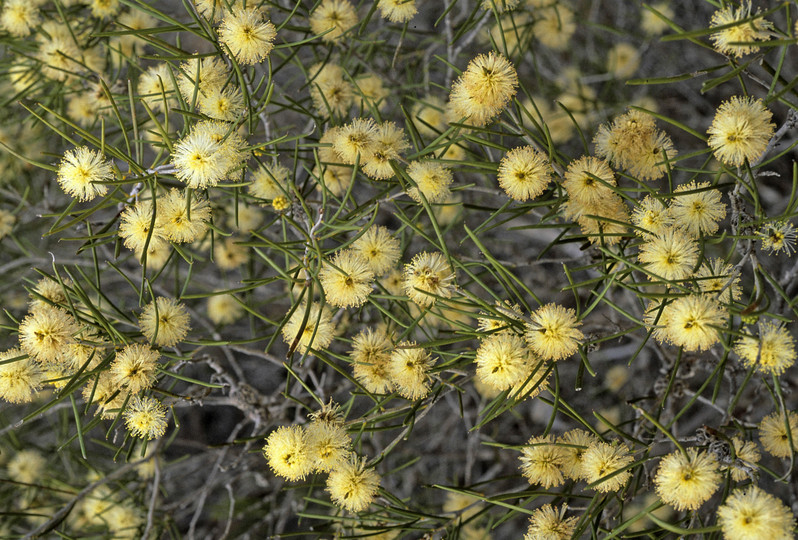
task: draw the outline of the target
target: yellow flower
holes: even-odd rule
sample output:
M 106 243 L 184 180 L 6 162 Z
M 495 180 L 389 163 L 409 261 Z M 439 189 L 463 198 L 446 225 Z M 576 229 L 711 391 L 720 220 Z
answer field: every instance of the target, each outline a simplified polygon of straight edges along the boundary
M 473 126 L 484 126 L 497 116 L 515 94 L 518 83 L 517 73 L 513 65 L 504 57 L 491 51 L 487 54 L 479 55 L 472 60 L 462 75 L 453 85 L 450 97 L 451 113 L 450 120 L 459 121 L 464 118 Z
M 26 403 L 32 401 L 40 387 L 43 377 L 39 366 L 19 349 L 14 348 L 0 353 L 0 397 L 11 403 Z
M 228 237 L 222 241 L 218 241 L 214 244 L 213 255 L 213 260 L 218 268 L 228 271 L 234 270 L 245 264 L 249 259 L 249 254 L 247 246 L 243 245 L 241 237 Z
M 500 13 L 507 11 L 510 11 L 516 8 L 520 2 L 520 0 L 482 0 L 481 5 L 482 9 L 487 10 L 491 10 L 495 6 L 496 10 Z
M 645 238 L 638 255 L 638 260 L 646 265 L 648 279 L 655 280 L 663 279 L 669 281 L 683 280 L 689 277 L 698 260 L 698 246 L 694 239 L 679 229 L 667 229 L 662 235 Z
M 135 394 L 150 388 L 155 381 L 159 356 L 158 352 L 143 344 L 134 343 L 117 352 L 114 360 L 111 364 L 110 371 L 114 377 L 115 382 L 120 387 L 124 386 L 130 393 Z
M 529 519 L 530 523 L 527 532 L 524 536 L 524 540 L 570 540 L 573 536 L 578 520 L 578 516 L 573 516 L 566 519 L 564 516 L 567 509 L 567 505 L 563 505 L 559 510 L 549 504 L 543 506 L 534 510 Z
M 759 322 L 757 335 L 745 335 L 736 341 L 734 345 L 734 350 L 741 358 L 744 364 L 748 367 L 754 366 L 761 372 L 768 374 L 780 375 L 788 368 L 794 364 L 796 356 L 795 343 L 789 331 L 780 324 L 772 321 Z
M 481 343 L 476 353 L 475 362 L 477 366 L 476 374 L 478 378 L 488 385 L 501 391 L 523 382 L 528 374 L 528 366 L 531 362 L 530 354 L 522 338 L 509 332 L 504 332 L 487 336 Z
M 546 156 L 529 146 L 513 148 L 501 160 L 498 170 L 498 180 L 499 184 L 509 197 L 520 202 L 535 198 L 544 192 L 550 181 L 551 167 Z
M 398 393 L 403 397 L 410 400 L 418 400 L 426 397 L 432 384 L 430 372 L 436 361 L 425 349 L 414 342 L 403 341 L 397 344 L 391 353 L 387 365 L 388 375 Z
M 224 325 L 233 323 L 241 317 L 244 313 L 244 309 L 239 301 L 232 294 L 216 294 L 209 297 L 207 301 L 207 315 L 212 322 L 217 325 Z
M 66 152 L 57 172 L 57 179 L 64 192 L 74 197 L 80 201 L 88 201 L 107 193 L 108 187 L 101 183 L 113 180 L 113 172 L 111 163 L 107 161 L 99 151 L 92 150 L 87 147 L 80 147 Z
M 776 254 L 782 250 L 788 257 L 795 251 L 795 244 L 798 233 L 792 223 L 782 221 L 763 226 L 756 234 L 760 237 L 762 249 L 768 251 L 772 254 Z
M 632 463 L 634 459 L 625 444 L 610 444 L 602 442 L 595 442 L 583 453 L 581 470 L 584 478 L 589 484 L 597 483 L 592 488 L 602 492 L 618 491 L 625 486 L 632 474 L 628 470 L 615 474 L 613 474 Z
M 408 21 L 414 17 L 417 12 L 416 4 L 416 0 L 379 0 L 378 6 L 381 11 L 382 17 L 394 23 L 403 23 Z
M 533 31 L 535 36 L 544 46 L 557 51 L 565 50 L 571 42 L 571 39 L 576 30 L 576 24 L 574 20 L 574 12 L 558 3 L 549 6 L 534 10 L 536 20 L 533 26 Z
M 321 114 L 331 113 L 344 117 L 354 101 L 355 90 L 352 84 L 344 78 L 345 72 L 341 66 L 331 63 L 313 65 L 308 72 L 311 97 L 315 108 Z M 336 128 L 331 128 L 327 133 L 333 132 Z
M 308 454 L 312 461 L 314 470 L 321 472 L 328 472 L 342 465 L 348 458 L 351 452 L 352 440 L 341 423 L 319 420 L 315 420 L 305 427 L 307 442 Z
M 392 391 L 394 386 L 388 374 L 388 364 L 393 346 L 384 330 L 367 328 L 361 331 L 353 340 L 353 349 L 350 354 L 353 367 L 353 374 L 356 380 L 370 393 L 381 394 Z
M 16 37 L 25 37 L 29 35 L 32 28 L 39 24 L 40 20 L 39 12 L 37 4 L 28 0 L 9 0 L 4 3 L 0 17 L 0 26 L 10 34 Z
M 180 72 L 177 78 L 178 87 L 184 99 L 189 103 L 194 103 L 195 95 L 199 98 L 223 87 L 227 79 L 228 71 L 223 61 L 215 56 L 210 57 L 193 58 L 181 64 Z
M 589 432 L 579 429 L 573 429 L 565 433 L 556 440 L 562 450 L 563 460 L 561 467 L 563 475 L 573 480 L 586 479 L 587 473 L 583 467 L 585 452 L 591 447 L 601 442 L 596 436 Z
M 285 167 L 279 164 L 261 164 L 251 172 L 251 179 L 252 183 L 247 187 L 249 194 L 260 199 L 271 200 L 281 196 L 290 195 L 289 184 L 290 171 Z M 265 206 L 266 202 L 261 204 Z
M 399 240 L 392 236 L 391 232 L 384 226 L 373 225 L 353 243 L 351 249 L 362 256 L 367 262 L 371 270 L 375 275 L 379 276 L 384 274 L 396 265 L 401 253 Z
M 358 23 L 358 17 L 355 8 L 349 0 L 322 0 L 321 4 L 318 5 L 311 14 L 309 20 L 311 31 L 315 34 L 322 34 L 323 41 L 335 42 L 339 41 L 343 34 Z
M 607 58 L 607 67 L 609 72 L 617 79 L 626 79 L 632 76 L 637 70 L 640 64 L 640 55 L 636 47 L 628 43 L 618 43 L 609 50 Z
M 138 85 L 138 95 L 142 100 L 153 112 L 157 112 L 175 105 L 177 102 L 175 98 L 175 94 L 177 90 L 168 63 L 160 63 L 147 69 L 145 72 L 140 75 Z
M 118 12 L 120 5 L 119 0 L 91 0 L 88 2 L 92 15 L 99 18 L 103 18 L 110 17 Z
M 453 180 L 453 175 L 449 168 L 438 162 L 424 160 L 419 161 L 414 161 L 409 164 L 406 171 L 409 177 L 415 182 L 416 186 L 409 189 L 407 193 L 412 198 L 420 204 L 422 200 L 421 195 L 425 197 L 428 203 L 438 203 L 444 201 L 451 193 L 449 187 Z
M 713 258 L 705 261 L 695 275 L 696 281 L 702 293 L 707 294 L 724 304 L 728 304 L 734 300 L 739 300 L 741 295 L 740 280 L 740 272 L 735 270 L 731 264 L 725 263 L 721 258 Z
M 8 211 L 0 209 L 0 239 L 5 237 L 12 232 L 17 220 L 16 216 L 12 213 Z
M 520 458 L 522 475 L 532 484 L 539 484 L 545 489 L 559 486 L 564 482 L 561 467 L 565 460 L 563 448 L 555 444 L 554 436 L 550 434 L 544 437 L 533 436 L 522 449 Z
M 126 206 L 122 213 L 119 229 L 119 234 L 122 238 L 125 246 L 138 254 L 142 253 L 146 247 L 148 251 L 158 249 L 162 246 L 168 246 L 166 233 L 163 227 L 162 221 L 158 220 L 151 200 L 140 200 L 135 204 Z
M 380 484 L 380 477 L 373 468 L 367 468 L 364 460 L 359 460 L 353 456 L 330 472 L 326 488 L 335 504 L 351 512 L 361 512 L 369 506 L 375 497 Z
M 707 132 L 709 135 L 708 144 L 713 151 L 716 158 L 723 163 L 730 166 L 742 166 L 746 160 L 753 163 L 759 160 L 763 155 L 774 132 L 775 126 L 771 123 L 772 113 L 767 109 L 762 101 L 749 96 L 745 97 L 734 96 L 719 106 L 712 123 Z
M 11 480 L 27 484 L 35 484 L 41 480 L 48 470 L 48 463 L 44 456 L 39 452 L 35 450 L 21 450 L 11 457 L 6 465 L 7 475 Z
M 370 73 L 356 78 L 355 83 L 358 93 L 373 106 L 380 110 L 385 109 L 388 104 L 387 98 L 391 92 L 384 86 L 383 80 L 378 74 Z
M 176 243 L 188 243 L 199 239 L 208 230 L 208 223 L 211 217 L 211 209 L 207 199 L 200 198 L 195 195 L 190 195 L 188 191 L 173 188 L 164 197 L 160 198 L 157 210 L 158 227 L 169 240 Z
M 795 526 L 795 519 L 790 509 L 784 505 L 782 501 L 756 486 L 750 486 L 744 489 L 738 489 L 731 493 L 717 511 L 717 519 L 725 540 L 789 540 L 793 538 L 793 530 Z
M 190 188 L 204 188 L 216 186 L 220 182 L 228 177 L 232 170 L 238 167 L 244 159 L 241 150 L 243 142 L 237 134 L 227 132 L 228 128 L 224 124 L 217 122 L 200 122 L 193 127 L 187 136 L 182 139 L 175 145 L 172 157 L 172 163 L 176 170 L 176 176 Z
M 710 35 L 710 39 L 713 43 L 716 51 L 722 54 L 730 55 L 739 58 L 746 54 L 756 52 L 760 49 L 755 43 L 759 41 L 766 41 L 770 39 L 770 31 L 774 26 L 762 17 L 752 16 L 751 0 L 744 0 L 737 9 L 731 4 L 713 14 L 709 28 L 733 25 Z
M 102 371 L 95 380 L 93 377 L 83 389 L 82 394 L 87 404 L 97 403 L 98 407 L 97 413 L 103 418 L 115 418 L 128 396 L 128 392 L 118 384 L 117 379 L 114 374 L 108 371 Z
M 650 235 L 657 236 L 661 235 L 672 226 L 673 220 L 669 207 L 665 205 L 662 201 L 647 195 L 645 198 L 638 202 L 632 212 L 632 222 L 636 227 L 633 232 L 639 236 L 645 238 Z
M 332 142 L 334 151 L 343 162 L 347 164 L 355 164 L 358 160 L 358 155 L 361 163 L 368 160 L 374 151 L 378 134 L 378 127 L 371 118 L 356 118 L 350 123 L 345 125 L 334 132 L 334 137 Z
M 366 259 L 357 252 L 350 249 L 337 252 L 330 262 L 325 263 L 319 273 L 319 279 L 324 290 L 325 298 L 327 302 L 336 307 L 359 307 L 366 302 L 371 292 L 374 275 Z
M 674 193 L 674 197 L 670 206 L 670 211 L 674 225 L 685 231 L 693 238 L 700 238 L 704 235 L 714 234 L 718 229 L 718 222 L 726 216 L 726 205 L 722 202 L 720 190 L 710 187 L 709 182 L 699 182 L 692 181 L 678 187 Z
M 727 315 L 716 300 L 706 295 L 690 295 L 680 297 L 666 306 L 660 323 L 664 325 L 664 331 L 669 342 L 677 346 L 682 346 L 687 351 L 699 351 L 708 349 L 720 340 L 718 329 L 722 329 L 726 321 Z
M 541 307 L 530 316 L 534 324 L 527 324 L 525 337 L 533 352 L 544 359 L 557 361 L 569 357 L 577 352 L 580 342 L 584 337 L 583 333 L 576 328 L 582 324 L 577 321 L 575 310 L 551 303 Z
M 219 29 L 219 41 L 227 46 L 237 61 L 242 64 L 255 64 L 264 60 L 269 54 L 273 47 L 273 42 L 276 36 L 276 27 L 269 21 L 264 19 L 264 15 L 261 10 L 250 7 L 246 8 L 234 7 L 232 12 L 226 13 Z
M 303 355 L 311 346 L 316 349 L 324 349 L 331 343 L 334 337 L 335 326 L 332 320 L 332 315 L 327 307 L 314 303 L 309 306 L 305 304 L 296 309 L 288 321 L 283 327 L 282 333 L 284 341 L 291 347 L 296 342 L 296 350 Z M 307 321 L 304 320 L 307 314 Z
M 184 340 L 190 328 L 189 323 L 190 317 L 184 305 L 173 298 L 157 297 L 154 301 L 149 303 L 144 309 L 139 319 L 139 326 L 143 334 L 150 342 L 159 346 L 170 347 Z
M 601 204 L 607 196 L 614 193 L 609 187 L 617 184 L 614 173 L 605 161 L 591 156 L 585 156 L 570 163 L 566 171 L 562 185 L 571 200 L 590 207 L 595 207 Z
M 646 35 L 653 36 L 664 33 L 670 26 L 658 16 L 650 9 L 643 8 L 641 15 L 641 28 Z M 674 12 L 672 7 L 669 2 L 663 1 L 649 5 L 655 10 L 664 16 L 666 19 L 673 20 L 674 16 Z
M 39 305 L 19 324 L 19 340 L 21 349 L 33 359 L 43 364 L 56 362 L 68 345 L 75 342 L 75 336 L 79 329 L 76 321 L 70 314 L 63 310 L 49 305 Z
M 405 264 L 403 284 L 404 290 L 413 302 L 424 307 L 431 307 L 435 302 L 437 297 L 450 298 L 454 291 L 454 283 L 455 275 L 442 253 L 436 252 L 423 252 L 416 255 L 409 264 Z
M 662 459 L 656 473 L 654 481 L 657 493 L 662 501 L 678 510 L 697 510 L 703 503 L 707 501 L 718 488 L 721 482 L 721 476 L 718 470 L 718 463 L 712 455 L 694 448 L 686 448 L 686 455 L 680 451 L 669 454 Z
M 759 426 L 759 438 L 760 442 L 766 451 L 775 457 L 786 458 L 795 452 L 798 445 L 798 414 L 792 411 L 787 411 L 786 416 L 783 413 L 775 412 L 763 418 Z
M 282 426 L 270 433 L 263 448 L 264 455 L 274 473 L 291 481 L 302 480 L 312 471 L 313 463 L 309 450 L 307 435 L 304 429 L 300 426 Z
M 735 460 L 728 466 L 723 467 L 724 470 L 730 470 L 731 477 L 735 482 L 740 482 L 753 477 L 761 456 L 756 443 L 749 441 L 745 441 L 739 437 L 733 437 L 732 442 L 734 450 Z
M 400 159 L 400 153 L 407 149 L 408 145 L 403 129 L 397 126 L 392 122 L 383 122 L 377 128 L 371 152 L 363 157 L 363 171 L 370 177 L 379 180 L 387 180 L 395 175 L 391 162 Z
M 141 398 L 137 396 L 130 401 L 124 413 L 125 422 L 128 429 L 134 436 L 142 438 L 151 439 L 159 438 L 163 436 L 167 428 L 166 413 L 165 407 L 156 399 L 149 397 Z
M 411 117 L 414 121 L 413 124 L 421 135 L 425 137 L 436 137 L 446 129 L 446 119 L 444 111 L 446 106 L 443 100 L 435 96 L 427 95 L 422 100 L 415 102 L 411 108 Z

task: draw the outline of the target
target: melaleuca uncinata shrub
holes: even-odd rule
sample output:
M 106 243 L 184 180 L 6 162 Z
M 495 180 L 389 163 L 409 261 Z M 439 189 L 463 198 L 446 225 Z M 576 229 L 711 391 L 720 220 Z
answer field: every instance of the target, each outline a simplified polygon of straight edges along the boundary
M 0 535 L 123 538 L 599 538 L 688 536 L 735 539 L 792 538 L 798 417 L 795 394 L 796 234 L 796 8 L 791 4 L 751 2 L 603 2 L 596 0 L 319 0 L 143 2 L 6 0 L 0 8 L 4 108 L 0 116 L 0 261 L 4 313 L 0 373 Z

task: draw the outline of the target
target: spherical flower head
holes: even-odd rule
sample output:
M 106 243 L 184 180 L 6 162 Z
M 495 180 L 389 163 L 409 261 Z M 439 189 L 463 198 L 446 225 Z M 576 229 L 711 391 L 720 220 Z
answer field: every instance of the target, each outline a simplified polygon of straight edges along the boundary
M 380 477 L 373 468 L 366 467 L 365 461 L 352 456 L 349 460 L 342 463 L 335 469 L 331 471 L 328 477 L 326 490 L 330 493 L 332 501 L 337 505 L 351 512 L 356 513 L 367 509 L 375 497 L 380 485 Z
M 65 279 L 60 282 L 45 276 L 37 282 L 30 295 L 30 305 L 32 311 L 39 306 L 55 304 L 66 304 L 68 297 L 65 289 L 72 286 L 71 280 Z
M 403 129 L 397 126 L 392 122 L 383 122 L 378 126 L 371 152 L 365 156 L 363 163 L 363 172 L 375 180 L 386 180 L 396 175 L 390 161 L 400 159 L 401 153 L 409 147 Z
M 17 220 L 16 216 L 12 213 L 8 211 L 0 209 L 0 239 L 5 237 L 12 232 Z
M 788 222 L 781 221 L 765 225 L 756 233 L 760 238 L 762 250 L 771 252 L 769 254 L 777 254 L 782 251 L 789 257 L 795 250 L 796 239 L 798 238 L 798 232 L 792 224 Z
M 411 108 L 411 116 L 413 123 L 421 136 L 435 138 L 446 129 L 446 118 L 444 113 L 445 105 L 443 100 L 435 96 L 427 95 L 420 101 L 415 102 Z
M 363 76 L 358 77 L 355 82 L 358 93 L 373 106 L 379 110 L 383 110 L 387 107 L 388 103 L 386 99 L 390 94 L 390 90 L 384 86 L 384 81 L 378 74 L 370 73 Z
M 44 478 L 47 471 L 48 462 L 40 452 L 32 450 L 21 450 L 11 457 L 6 465 L 6 472 L 9 478 L 14 481 L 26 484 L 35 484 Z
M 613 474 L 632 463 L 634 459 L 625 444 L 610 444 L 602 442 L 598 442 L 588 447 L 583 456 L 581 469 L 584 479 L 598 491 L 605 492 L 617 491 L 624 487 L 631 477 L 631 473 L 627 470 L 616 474 Z
M 355 99 L 355 87 L 344 77 L 345 73 L 342 67 L 336 64 L 328 62 L 328 63 L 314 65 L 308 72 L 311 97 L 315 108 L 320 114 L 334 114 L 344 117 Z
M 760 49 L 754 42 L 770 40 L 773 24 L 761 17 L 756 17 L 751 20 L 752 8 L 750 0 L 744 0 L 736 10 L 731 4 L 713 14 L 709 28 L 733 25 L 710 35 L 710 39 L 716 51 L 723 54 L 740 58 L 745 55 L 756 52 Z
M 189 243 L 199 239 L 207 230 L 211 215 L 211 209 L 207 199 L 199 197 L 184 190 L 173 188 L 161 199 L 157 209 L 158 228 L 165 235 L 167 239 L 175 243 Z
M 195 92 L 198 98 L 224 86 L 228 75 L 228 71 L 224 63 L 219 57 L 214 57 L 193 58 L 181 64 L 180 73 L 177 79 L 178 87 L 184 99 L 189 103 L 193 103 Z
M 264 16 L 261 10 L 251 7 L 246 8 L 234 7 L 232 12 L 226 12 L 219 30 L 219 41 L 227 46 L 237 61 L 241 64 L 255 64 L 264 60 L 271 52 L 276 34 L 276 28 L 269 20 L 264 20 Z
M 543 359 L 556 361 L 569 357 L 577 352 L 580 342 L 584 337 L 583 333 L 577 328 L 582 324 L 577 321 L 575 310 L 551 303 L 540 307 L 530 316 L 534 324 L 527 324 L 525 337 L 533 352 Z
M 783 413 L 775 412 L 765 417 L 761 422 L 759 426 L 759 439 L 761 444 L 768 453 L 776 457 L 782 458 L 786 458 L 792 455 L 798 445 L 798 413 L 791 411 L 787 411 L 786 418 Z
M 734 450 L 735 460 L 728 466 L 723 467 L 724 470 L 729 470 L 733 481 L 741 482 L 749 478 L 753 477 L 753 472 L 757 470 L 757 465 L 761 457 L 758 447 L 755 442 L 749 441 L 745 441 L 739 437 L 732 437 L 732 443 Z
M 373 225 L 352 244 L 351 249 L 365 259 L 375 276 L 379 276 L 384 274 L 396 266 L 401 254 L 400 243 L 398 239 L 394 237 L 388 229 L 383 226 Z
M 500 391 L 508 389 L 514 385 L 522 382 L 526 379 L 530 357 L 529 352 L 523 339 L 517 335 L 507 332 L 490 335 L 483 340 L 476 352 L 475 362 L 477 366 L 476 374 L 478 378 L 488 385 Z
M 564 434 L 556 440 L 562 449 L 563 459 L 561 469 L 564 476 L 576 481 L 587 478 L 583 465 L 585 453 L 589 448 L 594 446 L 601 442 L 596 436 L 589 432 L 579 429 L 572 429 Z
M 393 349 L 387 364 L 388 375 L 398 393 L 409 400 L 417 400 L 422 399 L 428 395 L 432 383 L 430 371 L 436 361 L 424 348 L 413 342 L 400 342 Z
M 222 241 L 215 242 L 213 252 L 213 260 L 217 267 L 226 271 L 231 271 L 241 267 L 249 260 L 249 252 L 246 246 L 242 244 L 243 238 L 233 236 L 226 238 Z
M 19 340 L 21 349 L 33 359 L 42 364 L 52 363 L 56 362 L 66 346 L 74 342 L 79 328 L 74 318 L 64 310 L 48 305 L 41 305 L 34 308 L 31 313 L 19 324 Z
M 450 169 L 442 164 L 434 161 L 421 160 L 411 162 L 408 166 L 406 171 L 409 177 L 415 182 L 416 186 L 409 189 L 407 194 L 417 202 L 422 203 L 422 195 L 426 198 L 427 202 L 432 204 L 442 202 L 448 197 L 451 192 L 449 187 L 453 180 L 453 175 Z
M 565 513 L 567 509 L 567 505 L 563 505 L 559 510 L 549 504 L 543 506 L 534 510 L 529 519 L 530 523 L 527 531 L 524 536 L 524 540 L 568 540 L 572 538 L 578 521 L 577 515 L 565 519 Z
M 604 160 L 591 156 L 585 156 L 570 163 L 565 173 L 565 177 L 562 184 L 568 194 L 569 199 L 589 207 L 596 207 L 604 201 L 609 193 L 613 193 L 610 186 L 616 186 L 617 184 L 614 172 Z
M 83 389 L 82 396 L 88 404 L 95 403 L 98 405 L 97 414 L 100 414 L 102 418 L 107 419 L 116 418 L 118 413 L 125 402 L 129 394 L 117 381 L 115 374 L 108 371 L 102 371 L 96 379 L 92 378 Z
M 535 9 L 535 16 L 536 20 L 533 26 L 533 32 L 537 40 L 545 46 L 556 51 L 561 51 L 566 49 L 571 42 L 571 39 L 576 30 L 576 24 L 574 20 L 574 14 L 571 10 L 559 3 Z
M 533 436 L 522 449 L 520 459 L 521 463 L 520 467 L 522 474 L 532 485 L 539 484 L 545 489 L 559 486 L 564 482 L 561 467 L 565 459 L 562 447 L 556 445 L 554 436 L 550 434 L 544 437 Z
M 101 152 L 87 147 L 79 147 L 65 153 L 64 157 L 59 166 L 57 173 L 57 179 L 64 192 L 81 201 L 88 201 L 107 193 L 108 187 L 101 183 L 113 180 L 113 171 L 111 163 L 104 158 Z
M 216 294 L 209 297 L 207 303 L 207 314 L 209 319 L 216 325 L 225 325 L 233 323 L 242 317 L 244 313 L 244 309 L 238 299 L 234 296 L 230 294 Z
M 359 159 L 361 162 L 366 161 L 370 158 L 376 145 L 376 141 L 378 134 L 378 127 L 371 118 L 356 118 L 352 122 L 341 127 L 334 132 L 333 149 L 344 164 L 355 164 Z
M 163 297 L 157 297 L 154 301 L 149 303 L 144 309 L 139 319 L 139 326 L 143 334 L 150 342 L 163 347 L 171 347 L 184 340 L 190 328 L 190 317 L 184 305 L 173 298 Z
M 134 204 L 126 206 L 122 213 L 119 228 L 119 234 L 125 246 L 140 255 L 146 248 L 148 252 L 162 247 L 168 247 L 167 236 L 160 219 L 159 221 L 151 200 L 140 200 Z
M 332 315 L 326 306 L 322 307 L 315 303 L 308 306 L 304 305 L 295 310 L 293 314 L 283 328 L 282 332 L 284 341 L 291 347 L 296 342 L 296 350 L 303 355 L 312 347 L 316 349 L 323 349 L 331 343 L 335 334 L 335 327 L 332 321 Z M 306 323 L 305 321 L 306 313 L 309 309 Z
M 514 96 L 518 85 L 517 73 L 513 65 L 504 57 L 491 51 L 487 54 L 479 55 L 472 60 L 462 75 L 453 85 L 450 100 L 452 120 L 457 121 L 465 117 L 469 124 L 476 126 L 484 126 L 494 119 Z
M 290 481 L 303 480 L 313 469 L 313 460 L 310 453 L 306 431 L 302 426 L 281 426 L 267 437 L 263 452 L 265 457 L 274 473 Z
M 669 207 L 659 200 L 648 195 L 637 204 L 632 212 L 632 222 L 635 226 L 634 233 L 639 236 L 645 238 L 649 236 L 658 236 L 663 234 L 667 230 L 672 227 L 673 221 Z
M 136 394 L 151 387 L 155 381 L 160 354 L 146 345 L 134 343 L 117 352 L 115 359 L 111 364 L 111 372 L 118 386 L 123 386 L 132 394 Z
M 0 353 L 0 398 L 10 403 L 27 403 L 33 400 L 42 383 L 43 377 L 39 366 L 18 348 L 14 348 Z
M 334 43 L 339 41 L 345 32 L 355 26 L 358 22 L 358 16 L 355 8 L 349 0 L 322 0 L 321 4 L 318 5 L 311 14 L 309 20 L 311 31 L 315 34 L 322 34 L 322 40 Z
M 260 165 L 251 173 L 251 179 L 252 183 L 247 188 L 250 195 L 261 199 L 272 200 L 281 196 L 290 195 L 289 184 L 290 173 L 289 169 L 279 164 L 273 164 L 271 165 Z
M 713 258 L 704 263 L 695 275 L 696 281 L 702 293 L 707 294 L 724 304 L 728 304 L 739 299 L 741 295 L 740 280 L 740 273 L 736 271 L 732 265 L 724 262 L 721 258 Z
M 226 160 L 222 159 L 222 145 L 213 138 L 210 133 L 198 130 L 190 132 L 188 136 L 179 141 L 175 146 L 172 158 L 172 163 L 176 170 L 176 176 L 189 187 L 197 189 L 215 186 L 227 176 L 228 169 Z
M 439 252 L 423 252 L 416 255 L 409 264 L 405 265 L 403 282 L 404 290 L 413 302 L 423 307 L 430 307 L 435 303 L 436 297 L 450 298 L 454 292 L 455 282 L 455 274 L 449 265 L 444 255 Z
M 498 170 L 498 180 L 499 184 L 509 197 L 517 201 L 523 202 L 535 198 L 545 191 L 551 180 L 551 167 L 546 156 L 529 146 L 513 148 L 501 160 Z
M 335 469 L 347 460 L 351 452 L 352 441 L 345 428 L 337 423 L 321 421 L 313 421 L 305 427 L 309 455 L 315 471 L 328 472 Z
M 166 413 L 165 407 L 156 399 L 149 397 L 140 397 L 136 396 L 129 403 L 124 413 L 124 417 L 127 429 L 136 437 L 145 438 L 149 440 L 159 438 L 163 436 L 167 428 Z
M 774 132 L 775 126 L 771 121 L 772 113 L 767 109 L 762 101 L 749 96 L 745 97 L 734 96 L 719 106 L 712 123 L 707 132 L 709 135 L 708 144 L 713 151 L 716 158 L 726 165 L 738 167 L 743 165 L 746 160 L 751 163 L 758 161 L 763 155 Z
M 674 197 L 670 206 L 670 210 L 674 225 L 687 232 L 691 237 L 696 238 L 713 234 L 718 230 L 718 222 L 726 216 L 726 205 L 722 202 L 720 191 L 710 187 L 709 182 L 699 182 L 692 181 L 678 187 L 674 193 Z
M 379 0 L 378 6 L 381 12 L 381 16 L 391 22 L 398 23 L 403 23 L 407 22 L 417 14 L 416 0 Z
M 159 112 L 165 108 L 176 104 L 175 93 L 177 90 L 168 63 L 160 63 L 147 69 L 145 72 L 140 75 L 137 90 L 140 97 L 153 112 Z
M 337 252 L 330 263 L 325 263 L 319 273 L 319 279 L 324 290 L 325 298 L 327 302 L 336 307 L 358 307 L 364 304 L 371 292 L 374 279 L 374 274 L 370 268 L 367 260 L 354 250 L 347 249 Z
M 640 64 L 640 54 L 637 49 L 631 43 L 619 43 L 612 47 L 609 52 L 607 58 L 607 67 L 609 72 L 617 79 L 626 79 L 632 76 L 637 70 Z
M 779 376 L 788 368 L 794 364 L 796 356 L 795 343 L 789 331 L 780 324 L 772 321 L 759 321 L 758 331 L 751 332 L 737 340 L 734 345 L 734 350 L 741 358 L 746 367 L 755 367 L 760 372 Z
M 641 28 L 647 36 L 652 36 L 660 35 L 666 31 L 671 27 L 650 9 L 643 8 L 641 15 Z M 674 16 L 673 8 L 668 1 L 662 1 L 649 5 L 667 19 L 673 20 Z
M 795 526 L 795 519 L 790 509 L 779 499 L 773 496 L 756 486 L 751 486 L 732 492 L 717 510 L 718 523 L 726 540 L 757 540 L 761 539 L 778 540 L 787 540 L 794 538 L 792 533 Z
M 646 265 L 646 272 L 649 279 L 654 280 L 662 279 L 668 281 L 682 280 L 689 277 L 698 260 L 699 249 L 696 241 L 686 233 L 678 229 L 669 229 L 659 236 L 646 238 L 640 248 L 637 260 Z
M 4 3 L 0 17 L 0 26 L 10 34 L 16 37 L 26 37 L 31 33 L 31 29 L 35 27 L 40 21 L 38 5 L 26 0 L 10 0 Z
M 360 332 L 353 340 L 353 349 L 350 354 L 353 367 L 353 374 L 356 380 L 369 392 L 377 394 L 382 394 L 392 391 L 394 386 L 387 371 L 393 345 L 384 330 L 368 328 Z
M 720 305 L 718 301 L 707 295 L 690 295 L 680 297 L 665 307 L 662 319 L 660 323 L 664 325 L 664 332 L 668 341 L 674 345 L 683 347 L 687 351 L 698 351 L 707 350 L 720 340 L 718 329 L 725 325 L 727 318 L 727 313 Z
M 656 491 L 662 501 L 678 510 L 696 510 L 711 497 L 720 485 L 722 478 L 718 470 L 718 464 L 713 455 L 694 448 L 686 448 L 686 454 L 679 451 L 673 452 L 662 459 L 656 473 L 654 480 Z

